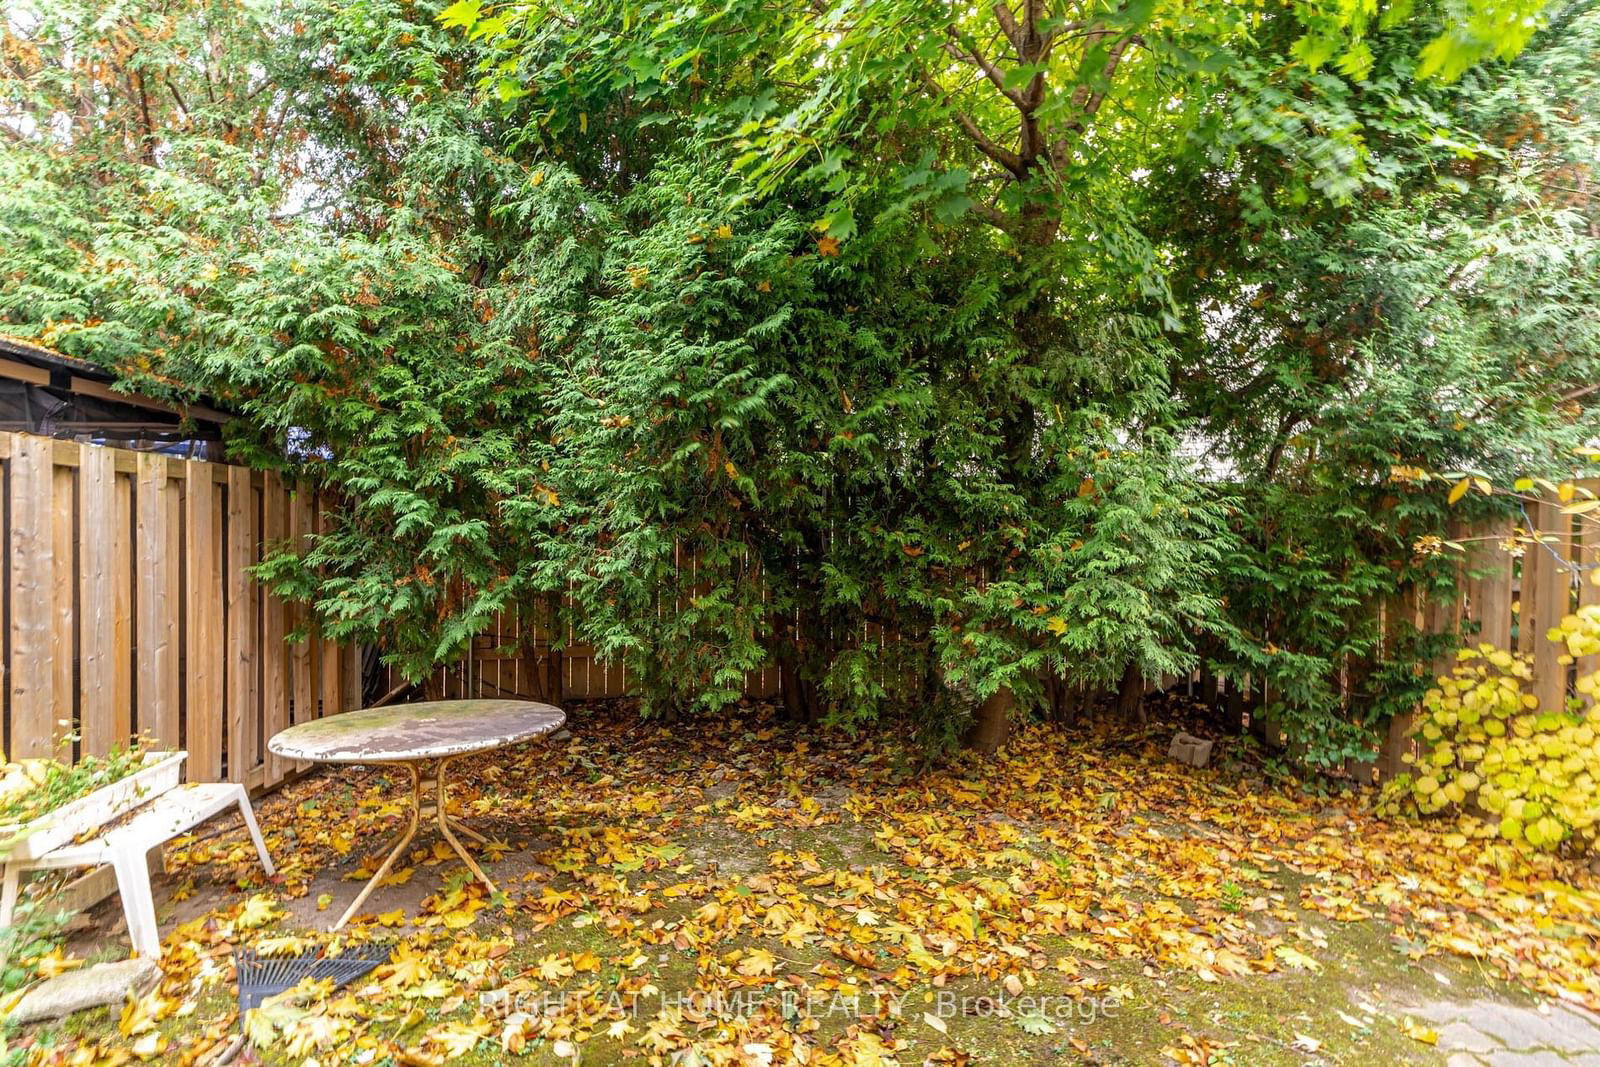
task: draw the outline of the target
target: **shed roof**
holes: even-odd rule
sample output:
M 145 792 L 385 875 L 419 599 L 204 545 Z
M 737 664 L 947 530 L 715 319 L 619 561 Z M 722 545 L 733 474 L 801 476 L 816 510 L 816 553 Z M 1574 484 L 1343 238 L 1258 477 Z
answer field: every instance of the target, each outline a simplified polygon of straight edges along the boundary
M 235 417 L 209 403 L 179 404 L 134 392 L 121 392 L 110 387 L 118 380 L 114 373 L 94 363 L 56 351 L 34 341 L 0 333 L 0 377 L 109 403 L 162 412 L 178 417 L 219 426 Z

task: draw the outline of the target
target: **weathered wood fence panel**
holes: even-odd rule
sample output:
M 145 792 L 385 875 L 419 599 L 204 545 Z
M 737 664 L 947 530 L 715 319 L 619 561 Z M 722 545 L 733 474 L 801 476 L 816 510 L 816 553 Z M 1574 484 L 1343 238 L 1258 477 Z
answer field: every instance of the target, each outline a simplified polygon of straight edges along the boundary
M 1600 588 L 1590 580 L 1590 572 L 1600 561 L 1594 521 L 1564 511 L 1561 502 L 1548 500 L 1526 505 L 1526 516 L 1483 523 L 1455 532 L 1467 549 L 1461 561 L 1461 597 L 1447 604 L 1391 605 L 1388 610 L 1403 613 L 1414 611 L 1414 623 L 1427 632 L 1447 632 L 1460 627 L 1463 645 L 1486 643 L 1532 656 L 1534 673 L 1533 692 L 1543 709 L 1561 708 L 1572 693 L 1577 676 L 1600 668 L 1600 657 L 1588 657 L 1576 664 L 1561 664 L 1562 647 L 1547 639 L 1546 632 L 1579 607 L 1600 602 Z M 1413 717 L 1401 716 L 1393 723 L 1378 762 L 1382 775 L 1404 771 L 1403 754 L 1416 748 L 1406 736 Z M 1456 661 L 1448 654 L 1432 665 L 1436 674 L 1448 674 Z M 1578 487 L 1600 494 L 1600 479 L 1577 482 Z
M 249 575 L 265 544 L 303 541 L 328 524 L 322 504 L 273 473 L 13 433 L 0 433 L 5 531 L 0 611 L 4 684 L 0 736 L 9 754 L 50 755 L 66 733 L 77 732 L 75 754 L 101 753 L 138 732 L 189 749 L 191 778 L 235 780 L 259 789 L 274 786 L 298 768 L 267 753 L 265 740 L 286 726 L 363 704 L 361 652 L 319 636 L 291 645 L 285 636 L 308 623 L 306 609 L 266 593 Z M 1568 611 L 1600 600 L 1600 587 L 1580 578 L 1600 563 L 1600 541 L 1592 527 L 1553 503 L 1528 508 L 1540 540 L 1530 543 L 1521 518 L 1452 531 L 1463 543 L 1461 597 L 1443 603 L 1414 595 L 1380 607 L 1390 633 L 1406 623 L 1437 632 L 1461 627 L 1469 638 L 1532 654 L 1542 704 L 1558 707 L 1576 676 L 1543 634 Z M 562 643 L 547 611 L 520 620 L 508 613 L 458 663 L 438 669 L 426 682 L 431 696 L 516 696 L 554 701 L 625 695 L 633 682 L 621 664 L 605 664 L 568 632 Z M 1377 759 L 1380 771 L 1400 770 L 1408 720 L 1402 716 Z M 747 677 L 748 695 L 767 699 L 781 692 L 781 673 L 775 665 Z M 1359 663 L 1341 670 L 1341 685 L 1357 685 Z M 1453 661 L 1445 656 L 1433 668 L 1446 673 Z M 384 672 L 385 692 L 401 680 Z
M 0 433 L 6 529 L 0 620 L 5 684 L 0 703 L 0 734 L 8 755 L 60 755 L 59 741 L 71 732 L 79 737 L 70 755 L 99 754 L 139 733 L 188 750 L 187 774 L 191 780 L 233 780 L 258 789 L 277 785 L 294 768 L 267 757 L 264 740 L 286 725 L 357 706 L 361 700 L 357 652 L 323 641 L 286 645 L 290 608 L 258 587 L 248 570 L 262 558 L 263 543 L 314 530 L 318 503 L 277 477 L 243 468 L 14 433 Z

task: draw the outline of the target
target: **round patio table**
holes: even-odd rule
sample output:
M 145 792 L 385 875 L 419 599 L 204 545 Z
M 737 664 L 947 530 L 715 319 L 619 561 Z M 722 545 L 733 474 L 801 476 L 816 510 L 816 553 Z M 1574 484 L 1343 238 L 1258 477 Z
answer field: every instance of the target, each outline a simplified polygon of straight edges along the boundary
M 331 929 L 341 929 L 384 878 L 416 834 L 423 811 L 423 767 L 432 763 L 433 808 L 440 834 L 492 894 L 497 888 L 455 837 L 452 828 L 484 844 L 486 839 L 447 815 L 446 768 L 458 757 L 497 749 L 552 733 L 566 722 L 562 710 L 542 703 L 513 700 L 474 699 L 426 702 L 357 710 L 299 724 L 275 734 L 267 743 L 270 751 L 282 757 L 315 762 L 404 766 L 411 776 L 411 806 L 409 824 L 383 863 Z

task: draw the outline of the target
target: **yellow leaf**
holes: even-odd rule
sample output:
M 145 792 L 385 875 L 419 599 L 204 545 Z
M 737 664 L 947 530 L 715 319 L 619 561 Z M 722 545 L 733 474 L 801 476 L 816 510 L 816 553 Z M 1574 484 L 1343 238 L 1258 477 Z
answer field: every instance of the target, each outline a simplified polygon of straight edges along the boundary
M 1438 1032 L 1431 1028 L 1417 1023 L 1410 1017 L 1406 1017 L 1401 1024 L 1401 1031 L 1414 1040 L 1429 1045 L 1436 1045 L 1439 1038 Z
M 575 972 L 571 963 L 567 960 L 556 954 L 545 956 L 539 963 L 538 968 L 541 979 L 548 981 L 554 981 L 567 977 L 571 977 Z
M 379 883 L 380 887 L 388 887 L 404 885 L 410 880 L 415 871 L 415 867 L 406 867 L 390 873 Z
M 944 1021 L 940 1018 L 932 1013 L 924 1012 L 922 1016 L 924 1023 L 941 1033 L 947 1033 L 947 1027 Z
M 265 894 L 257 894 L 247 899 L 235 921 L 237 927 L 248 930 L 260 927 L 278 917 L 280 913 L 273 899 Z
M 486 1023 L 470 1024 L 451 1022 L 428 1031 L 428 1039 L 443 1052 L 448 1059 L 455 1059 L 464 1056 L 473 1050 L 481 1039 L 490 1035 L 490 1026 Z
M 151 1031 L 144 1034 L 130 1046 L 131 1051 L 142 1060 L 149 1060 L 154 1058 L 165 1050 L 168 1042 L 165 1036 L 156 1031 Z
M 771 952 L 764 949 L 757 948 L 749 952 L 737 965 L 738 972 L 747 976 L 758 976 L 771 975 L 775 972 L 776 964 L 776 958 Z
M 1278 946 L 1275 950 L 1276 957 L 1292 968 L 1299 970 L 1321 971 L 1321 963 L 1290 945 L 1284 944 Z
M 255 945 L 257 952 L 264 956 L 287 955 L 293 954 L 303 951 L 308 943 L 304 938 L 293 935 L 285 935 L 276 937 L 263 938 L 257 941 Z
M 1470 479 L 1464 477 L 1453 486 L 1447 498 L 1447 503 L 1452 506 L 1458 502 L 1468 491 L 1470 487 Z
M 65 958 L 63 947 L 58 945 L 48 953 L 38 959 L 34 964 L 35 973 L 41 978 L 52 978 L 81 966 L 84 961 L 78 958 Z
M 390 967 L 388 975 L 381 980 L 384 985 L 395 989 L 403 988 L 420 983 L 428 976 L 429 970 L 425 961 L 420 957 L 413 955 L 408 951 L 404 951 Z

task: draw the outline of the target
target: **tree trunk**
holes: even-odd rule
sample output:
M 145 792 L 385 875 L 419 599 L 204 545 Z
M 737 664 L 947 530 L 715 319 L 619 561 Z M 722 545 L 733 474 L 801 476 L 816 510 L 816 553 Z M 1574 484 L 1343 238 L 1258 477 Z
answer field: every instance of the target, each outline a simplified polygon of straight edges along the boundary
M 1046 675 L 1044 687 L 1051 721 L 1063 725 L 1072 725 L 1077 721 L 1086 696 L 1085 689 L 1081 686 L 1069 683 L 1064 677 L 1057 675 Z
M 552 645 L 546 644 L 541 654 L 536 632 L 530 630 L 525 637 L 521 657 L 524 675 L 528 680 L 529 695 L 536 701 L 560 705 L 562 701 L 562 653 Z
M 1070 685 L 1062 681 L 1059 686 L 1060 697 L 1057 708 L 1060 721 L 1065 725 L 1075 725 L 1080 716 L 1085 696 L 1084 687 L 1077 685 Z
M 799 656 L 783 654 L 779 656 L 781 698 L 786 718 L 793 722 L 813 726 L 821 720 L 821 709 L 816 690 L 816 684 L 801 677 Z
M 1144 679 L 1137 663 L 1130 661 L 1126 667 L 1120 685 L 1118 695 L 1118 712 L 1125 721 L 1135 721 L 1142 726 L 1148 721 L 1144 703 Z
M 1014 693 L 1007 687 L 1002 687 L 981 703 L 975 713 L 974 721 L 965 738 L 965 747 L 987 756 L 993 756 L 1007 740 L 1009 733 L 1009 716 L 1015 701 Z
M 1242 732 L 1242 726 L 1246 709 L 1246 695 L 1243 686 L 1239 680 L 1230 678 L 1226 700 L 1226 720 L 1230 727 L 1235 733 Z

